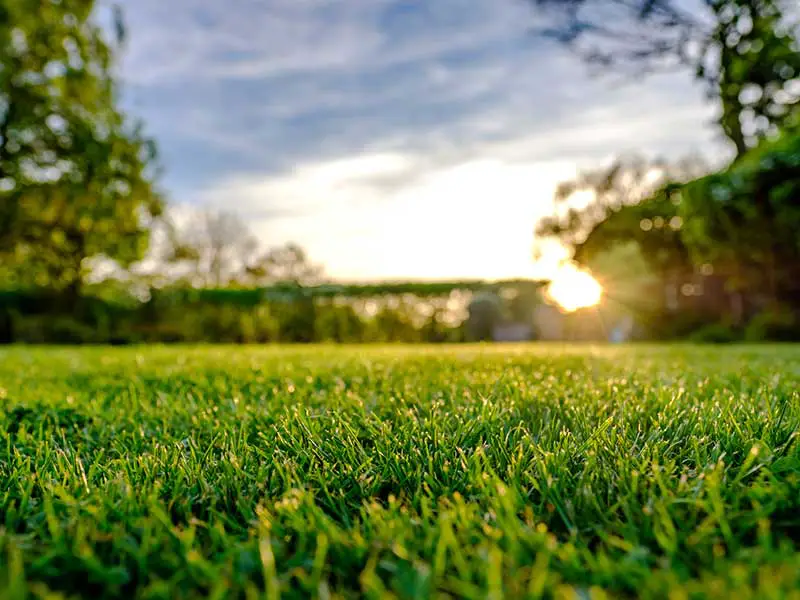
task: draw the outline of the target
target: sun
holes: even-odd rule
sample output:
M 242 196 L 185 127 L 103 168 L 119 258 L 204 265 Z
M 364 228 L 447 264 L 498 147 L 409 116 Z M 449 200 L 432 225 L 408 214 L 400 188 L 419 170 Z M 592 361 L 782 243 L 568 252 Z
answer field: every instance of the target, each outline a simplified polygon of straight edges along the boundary
M 548 295 L 563 309 L 569 313 L 579 309 L 597 305 L 601 300 L 603 291 L 601 285 L 587 272 L 579 269 L 573 265 L 568 265 L 563 267 L 554 275 L 548 288 Z

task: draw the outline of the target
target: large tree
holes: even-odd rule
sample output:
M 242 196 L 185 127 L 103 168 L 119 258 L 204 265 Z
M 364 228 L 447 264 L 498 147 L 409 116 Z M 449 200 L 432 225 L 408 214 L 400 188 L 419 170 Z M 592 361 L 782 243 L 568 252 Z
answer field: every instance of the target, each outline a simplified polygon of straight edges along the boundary
M 546 247 L 554 240 L 569 250 L 573 257 L 583 262 L 602 249 L 603 245 L 618 241 L 637 240 L 646 245 L 662 243 L 654 241 L 670 230 L 669 221 L 676 216 L 676 208 L 666 196 L 664 190 L 671 185 L 692 180 L 707 173 L 708 169 L 702 159 L 690 157 L 675 162 L 651 161 L 641 157 L 632 156 L 619 159 L 609 166 L 583 172 L 573 180 L 564 182 L 558 186 L 555 197 L 555 209 L 552 215 L 539 221 L 535 229 L 536 245 Z M 655 260 L 659 253 L 648 252 L 649 258 Z
M 690 181 L 708 172 L 702 160 L 689 158 L 674 163 L 654 162 L 638 157 L 627 157 L 607 167 L 580 173 L 576 179 L 560 184 L 556 196 L 556 209 L 551 217 L 541 220 L 536 227 L 536 245 L 545 248 L 555 242 L 566 248 L 570 257 L 584 267 L 589 267 L 604 287 L 607 300 L 630 309 L 654 313 L 664 310 L 670 303 L 668 296 L 694 269 L 690 253 L 682 237 L 684 218 L 679 214 L 678 197 L 674 191 L 683 182 Z M 619 269 L 620 257 L 632 262 Z M 661 291 L 654 292 L 655 281 L 660 283 Z M 632 268 L 634 263 L 643 268 Z
M 694 181 L 682 187 L 679 214 L 687 224 L 682 234 L 695 262 L 713 263 L 717 269 L 730 277 L 733 286 L 749 293 L 757 306 L 800 306 L 800 171 L 800 134 L 785 134 L 777 140 L 765 143 L 748 153 L 738 162 L 725 170 Z
M 529 0 L 548 21 L 542 32 L 575 50 L 586 61 L 604 69 L 639 74 L 666 69 L 685 68 L 705 84 L 709 97 L 719 102 L 718 124 L 740 156 L 765 136 L 775 134 L 779 129 L 797 126 L 800 116 L 800 49 L 797 42 L 800 13 L 796 0 L 587 0 Z
M 4 264 L 17 276 L 17 284 L 39 285 L 68 291 L 71 298 L 78 296 L 90 257 L 102 256 L 126 266 L 142 257 L 148 245 L 149 222 L 160 214 L 162 204 L 153 184 L 156 174 L 154 145 L 119 108 L 119 91 L 114 79 L 114 56 L 121 43 L 121 26 L 117 41 L 109 41 L 107 33 L 96 21 L 94 0 L 0 0 L 0 252 Z

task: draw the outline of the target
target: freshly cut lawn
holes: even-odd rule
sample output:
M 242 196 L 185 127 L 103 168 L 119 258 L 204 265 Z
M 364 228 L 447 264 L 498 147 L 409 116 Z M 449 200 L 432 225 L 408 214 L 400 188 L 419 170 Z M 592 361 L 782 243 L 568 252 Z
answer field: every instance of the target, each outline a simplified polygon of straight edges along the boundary
M 173 347 L 110 349 L 0 348 L 0 598 L 125 597 L 147 598 L 234 597 L 506 598 L 537 597 L 800 598 L 800 347 L 512 346 L 307 348 Z

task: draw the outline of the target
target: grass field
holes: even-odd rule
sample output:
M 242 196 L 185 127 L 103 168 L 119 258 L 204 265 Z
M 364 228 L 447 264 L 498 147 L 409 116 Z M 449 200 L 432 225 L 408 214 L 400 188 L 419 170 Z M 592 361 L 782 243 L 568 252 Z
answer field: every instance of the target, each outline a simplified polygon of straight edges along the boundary
M 0 396 L 5 410 L 0 418 L 0 597 L 257 598 L 435 597 L 496 598 L 545 597 L 800 598 L 800 347 L 674 347 L 504 346 L 436 348 L 252 348 L 0 349 Z

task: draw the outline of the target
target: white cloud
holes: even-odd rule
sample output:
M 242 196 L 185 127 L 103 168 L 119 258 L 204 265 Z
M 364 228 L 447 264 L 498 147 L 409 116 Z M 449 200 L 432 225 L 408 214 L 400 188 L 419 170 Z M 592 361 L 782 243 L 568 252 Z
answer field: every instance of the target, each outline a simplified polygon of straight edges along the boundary
M 266 209 L 272 218 L 274 212 L 267 207 L 283 206 L 286 215 L 292 216 L 312 214 L 333 205 L 339 210 L 346 210 L 366 201 L 381 200 L 374 195 L 388 184 L 398 179 L 413 176 L 414 162 L 410 156 L 386 153 L 361 155 L 301 166 L 278 176 L 236 176 L 222 181 L 216 186 L 204 191 L 196 198 L 201 204 L 216 209 L 234 209 L 243 214 L 256 217 Z
M 174 200 L 242 213 L 268 245 L 298 240 L 334 274 L 344 277 L 415 276 L 509 276 L 529 273 L 534 220 L 549 209 L 554 184 L 575 170 L 624 151 L 676 156 L 715 146 L 707 124 L 712 114 L 687 75 L 660 77 L 625 87 L 588 79 L 584 68 L 564 53 L 533 40 L 529 31 L 534 19 L 521 0 L 226 0 L 126 0 L 132 39 L 123 72 L 161 144 L 170 177 L 182 183 Z
M 122 0 L 131 21 L 131 46 L 125 63 L 128 80 L 142 84 L 161 83 L 187 79 L 250 78 L 264 79 L 290 73 L 315 72 L 333 69 L 354 70 L 373 69 L 422 60 L 494 42 L 501 43 L 529 29 L 532 16 L 523 4 L 515 0 L 503 1 L 441 0 L 427 5 L 410 2 L 408 13 L 414 20 L 402 20 L 403 0 L 231 0 L 223 3 L 213 0 Z M 392 31 L 386 21 L 386 11 L 395 11 L 393 19 L 401 25 Z
M 422 165 L 422 157 L 395 155 L 366 155 L 303 167 L 278 177 L 226 183 L 208 191 L 204 199 L 208 205 L 219 207 L 236 206 L 263 240 L 272 245 L 295 240 L 305 245 L 313 258 L 326 262 L 330 274 L 339 278 L 417 277 L 504 277 L 532 275 L 531 234 L 536 219 L 549 210 L 553 189 L 560 180 L 575 173 L 571 163 L 539 163 L 511 162 L 488 156 L 451 164 Z M 292 206 L 297 212 L 260 219 L 259 207 L 277 203 L 279 197 L 281 206 Z M 384 185 L 386 176 L 394 179 L 391 186 Z
M 677 155 L 694 150 L 691 143 L 699 137 L 696 124 L 709 116 L 708 108 L 687 102 L 658 119 L 651 115 L 653 97 L 646 92 L 630 100 L 604 106 L 587 105 L 584 111 L 574 115 L 568 127 L 539 125 L 539 131 L 509 134 L 513 123 L 500 113 L 493 121 L 506 134 L 496 141 L 484 141 L 462 146 L 451 143 L 428 147 L 410 147 L 392 152 L 365 153 L 308 163 L 277 175 L 253 175 L 226 179 L 204 193 L 200 200 L 209 206 L 234 208 L 246 216 L 260 237 L 271 245 L 293 240 L 306 246 L 313 257 L 326 263 L 330 274 L 342 278 L 371 278 L 520 277 L 541 275 L 532 262 L 533 229 L 537 218 L 550 213 L 555 185 L 574 175 L 578 166 L 588 167 L 613 156 L 613 149 L 632 152 L 644 146 L 650 155 Z M 553 261 L 561 257 L 559 249 L 553 249 Z

